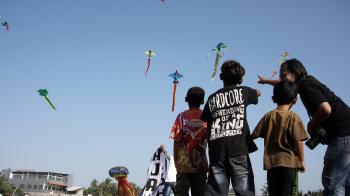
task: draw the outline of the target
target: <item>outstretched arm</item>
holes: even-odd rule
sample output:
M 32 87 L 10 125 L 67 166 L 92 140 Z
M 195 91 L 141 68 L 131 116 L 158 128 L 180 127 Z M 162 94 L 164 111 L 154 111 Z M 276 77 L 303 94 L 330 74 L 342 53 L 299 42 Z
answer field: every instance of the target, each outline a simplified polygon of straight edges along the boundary
M 259 84 L 268 84 L 274 86 L 279 82 L 281 81 L 279 80 L 274 80 L 266 78 L 263 76 L 258 75 L 259 80 L 258 81 Z

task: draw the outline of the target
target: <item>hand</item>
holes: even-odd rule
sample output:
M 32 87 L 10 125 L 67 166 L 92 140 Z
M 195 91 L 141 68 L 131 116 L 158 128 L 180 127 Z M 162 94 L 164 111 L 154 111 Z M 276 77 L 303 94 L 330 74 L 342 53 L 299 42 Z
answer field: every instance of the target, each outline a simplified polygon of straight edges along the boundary
M 165 148 L 166 147 L 162 144 L 161 143 L 160 147 L 163 152 L 166 151 Z
M 311 137 L 314 133 L 315 127 L 313 125 L 312 121 L 309 121 L 307 125 L 307 131 Z
M 301 167 L 299 170 L 301 173 L 305 173 L 306 171 L 306 165 L 304 160 L 302 161 L 300 161 Z
M 258 81 L 259 84 L 265 84 L 267 80 L 268 79 L 262 76 L 258 75 L 259 80 Z

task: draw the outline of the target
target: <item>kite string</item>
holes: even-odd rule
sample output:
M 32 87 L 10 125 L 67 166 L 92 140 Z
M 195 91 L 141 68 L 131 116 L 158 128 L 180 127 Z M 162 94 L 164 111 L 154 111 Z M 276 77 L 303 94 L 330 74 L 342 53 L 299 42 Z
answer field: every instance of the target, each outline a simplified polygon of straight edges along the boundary
M 175 103 L 176 90 L 177 84 L 174 80 L 173 85 L 174 83 L 173 90 L 172 105 L 172 113 L 174 111 Z

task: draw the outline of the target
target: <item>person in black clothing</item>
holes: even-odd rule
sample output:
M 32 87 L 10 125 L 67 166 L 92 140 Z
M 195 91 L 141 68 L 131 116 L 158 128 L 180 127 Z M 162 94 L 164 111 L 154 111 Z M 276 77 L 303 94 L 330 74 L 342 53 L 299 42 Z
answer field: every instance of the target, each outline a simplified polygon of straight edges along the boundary
M 201 119 L 207 122 L 208 130 L 208 139 L 210 166 L 208 180 L 205 195 L 210 196 L 214 195 L 227 196 L 230 179 L 234 191 L 237 196 L 254 196 L 253 178 L 251 166 L 248 154 L 254 148 L 250 148 L 250 145 L 255 146 L 250 137 L 250 133 L 247 120 L 246 107 L 251 104 L 257 104 L 260 91 L 240 85 L 245 72 L 244 68 L 236 61 L 231 60 L 225 62 L 221 68 L 220 78 L 223 82 L 223 87 L 208 97 Z
M 312 76 L 308 74 L 302 63 L 296 59 L 292 59 L 282 63 L 280 70 L 280 78 L 283 80 L 287 80 L 295 82 L 297 84 L 300 97 L 307 111 L 310 118 L 307 128 L 310 135 L 313 136 L 319 128 L 323 128 L 329 136 L 327 143 L 328 147 L 324 157 L 324 166 L 322 174 L 322 183 L 324 187 L 323 195 L 332 195 L 339 196 L 350 195 L 350 109 L 348 105 L 325 85 Z M 279 81 L 273 80 L 269 80 L 263 77 L 259 76 L 259 83 L 275 85 Z

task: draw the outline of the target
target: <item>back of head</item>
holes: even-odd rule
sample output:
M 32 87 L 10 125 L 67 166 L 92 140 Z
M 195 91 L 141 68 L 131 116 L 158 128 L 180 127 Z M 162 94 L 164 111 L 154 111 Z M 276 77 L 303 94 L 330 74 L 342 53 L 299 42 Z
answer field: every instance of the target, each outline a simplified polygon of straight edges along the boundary
M 204 99 L 205 93 L 203 89 L 199 87 L 193 87 L 189 89 L 186 96 L 186 103 L 187 101 L 189 105 L 200 108 L 200 105 L 204 103 Z
M 233 60 L 229 60 L 225 62 L 224 62 L 221 68 L 221 72 L 220 77 L 223 81 L 226 84 L 230 85 L 234 85 L 241 84 L 243 80 L 242 81 L 244 74 L 245 76 L 245 70 L 243 66 L 238 62 Z
M 303 64 L 298 60 L 294 58 L 286 61 L 281 65 L 281 72 L 286 71 L 293 74 L 295 78 L 295 82 L 298 84 L 302 79 L 308 76 L 308 74 Z
M 298 91 L 297 89 L 297 85 L 293 82 L 292 82 L 284 80 L 275 85 L 273 91 L 273 96 L 274 102 L 278 105 L 283 105 L 293 103 L 295 99 L 297 96 Z

